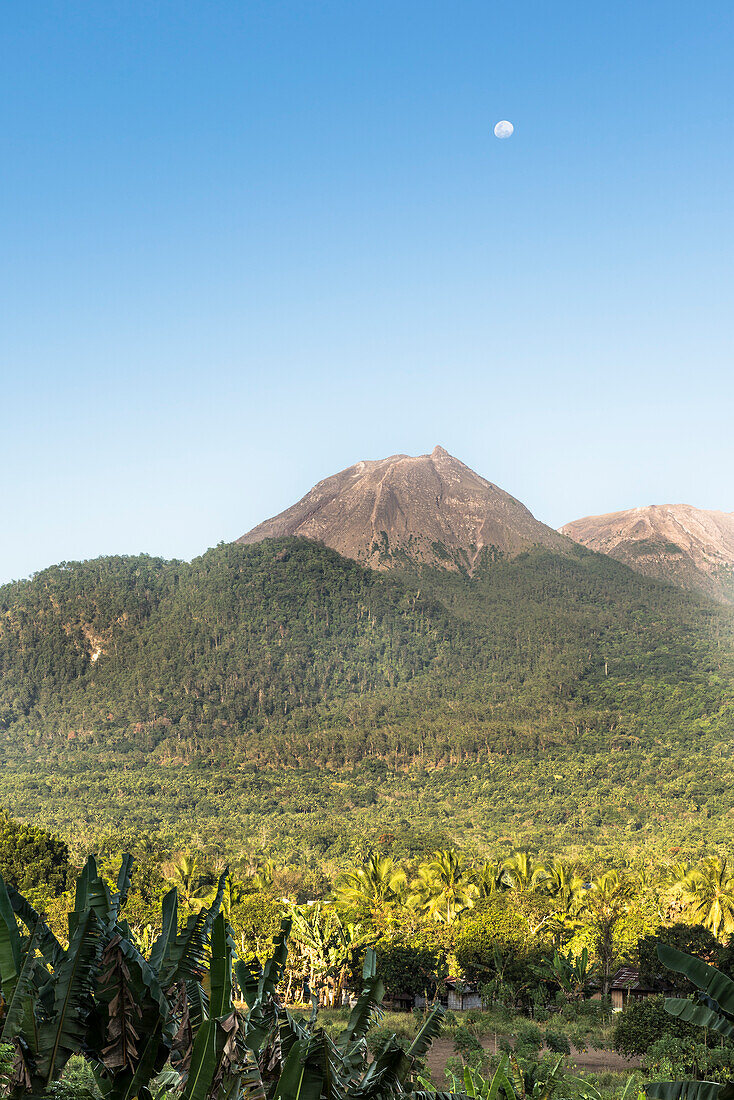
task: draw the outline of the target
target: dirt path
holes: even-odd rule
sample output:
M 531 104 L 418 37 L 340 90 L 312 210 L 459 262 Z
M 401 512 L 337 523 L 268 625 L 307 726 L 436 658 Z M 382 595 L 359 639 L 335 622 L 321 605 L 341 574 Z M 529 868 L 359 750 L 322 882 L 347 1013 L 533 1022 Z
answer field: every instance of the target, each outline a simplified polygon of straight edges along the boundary
M 605 1071 L 630 1072 L 639 1067 L 639 1059 L 627 1059 L 613 1051 L 589 1049 L 585 1051 L 577 1051 L 573 1046 L 568 1066 L 576 1066 L 579 1070 L 596 1073 Z M 443 1083 L 447 1060 L 455 1055 L 453 1039 L 439 1038 L 432 1044 L 427 1057 L 427 1064 L 434 1082 L 440 1087 Z M 489 1053 L 495 1053 L 495 1038 L 483 1038 L 482 1045 Z M 501 1040 L 503 1036 L 497 1036 L 497 1043 Z

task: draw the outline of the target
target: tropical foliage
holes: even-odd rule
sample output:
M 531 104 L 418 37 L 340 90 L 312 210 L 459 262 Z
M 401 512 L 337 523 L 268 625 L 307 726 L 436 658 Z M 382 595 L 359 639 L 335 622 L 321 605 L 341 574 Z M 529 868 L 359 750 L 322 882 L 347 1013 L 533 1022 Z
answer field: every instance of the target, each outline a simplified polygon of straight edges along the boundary
M 734 1036 L 734 981 L 722 971 L 697 958 L 666 944 L 661 944 L 658 949 L 660 961 L 671 970 L 684 975 L 697 991 L 697 999 L 676 997 L 665 999 L 665 1011 L 684 1026 L 692 1025 L 704 1029 L 704 1033 L 730 1042 Z M 734 1093 L 734 1074 L 729 1063 L 729 1080 L 723 1084 L 708 1080 L 683 1080 L 652 1083 L 646 1089 L 649 1100 L 728 1100 Z
M 225 874 L 212 904 L 198 910 L 179 928 L 177 890 L 171 890 L 163 901 L 161 929 L 146 958 L 133 944 L 123 913 L 130 882 L 131 858 L 124 858 L 114 894 L 100 876 L 95 860 L 90 857 L 76 883 L 75 908 L 69 915 L 69 943 L 64 947 L 22 896 L 0 880 L 0 974 L 4 1006 L 0 1041 L 14 1045 L 8 1084 L 10 1097 L 39 1097 L 58 1080 L 72 1055 L 83 1053 L 91 1065 L 100 1093 L 110 1100 L 151 1100 L 153 1083 L 167 1066 L 184 1100 L 235 1100 L 246 1097 L 273 1100 L 373 1100 L 412 1093 L 413 1075 L 440 1028 L 443 1010 L 436 1005 L 406 1050 L 393 1036 L 370 1061 L 366 1039 L 369 1029 L 380 1016 L 384 987 L 378 976 L 375 951 L 365 951 L 361 993 L 341 1034 L 334 1040 L 317 1024 L 316 1003 L 308 1021 L 295 1016 L 283 1006 L 278 990 L 285 971 L 291 918 L 285 918 L 265 966 L 235 958 L 232 936 L 221 906 Z M 245 1005 L 240 1011 L 232 996 L 238 987 Z

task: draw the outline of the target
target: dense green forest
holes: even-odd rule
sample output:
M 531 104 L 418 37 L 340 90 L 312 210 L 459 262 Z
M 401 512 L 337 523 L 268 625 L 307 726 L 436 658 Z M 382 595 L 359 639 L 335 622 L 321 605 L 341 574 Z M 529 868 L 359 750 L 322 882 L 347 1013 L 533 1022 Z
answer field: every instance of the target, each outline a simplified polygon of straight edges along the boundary
M 599 845 L 696 847 L 725 839 L 734 805 L 731 744 L 734 733 L 734 653 L 731 611 L 639 575 L 609 558 L 576 547 L 561 555 L 538 549 L 509 560 L 488 555 L 472 575 L 434 568 L 374 573 L 317 544 L 288 538 L 249 546 L 221 545 L 190 564 L 140 557 L 63 564 L 0 590 L 0 800 L 14 813 L 93 840 L 113 830 L 203 836 L 213 848 L 236 830 L 259 850 L 288 846 L 296 859 L 345 861 L 372 843 L 410 856 L 456 840 L 484 852 L 507 842 L 574 851 Z

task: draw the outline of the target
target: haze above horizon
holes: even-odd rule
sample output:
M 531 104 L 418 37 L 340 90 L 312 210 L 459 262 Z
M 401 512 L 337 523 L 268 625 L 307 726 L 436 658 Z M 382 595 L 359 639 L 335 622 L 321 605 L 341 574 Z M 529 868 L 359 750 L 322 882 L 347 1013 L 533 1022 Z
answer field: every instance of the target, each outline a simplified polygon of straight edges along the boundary
M 657 502 L 734 511 L 734 396 L 732 299 L 734 123 L 728 106 L 734 11 L 725 3 L 634 5 L 435 3 L 162 2 L 95 5 L 41 1 L 6 8 L 1 76 L 4 154 L 0 183 L 3 408 L 0 583 L 62 560 L 141 551 L 188 559 L 221 539 L 230 540 L 299 499 L 314 483 L 362 459 L 430 452 L 436 442 L 526 505 L 553 528 L 577 518 Z M 505 117 L 516 126 L 512 139 L 498 142 L 491 128 Z

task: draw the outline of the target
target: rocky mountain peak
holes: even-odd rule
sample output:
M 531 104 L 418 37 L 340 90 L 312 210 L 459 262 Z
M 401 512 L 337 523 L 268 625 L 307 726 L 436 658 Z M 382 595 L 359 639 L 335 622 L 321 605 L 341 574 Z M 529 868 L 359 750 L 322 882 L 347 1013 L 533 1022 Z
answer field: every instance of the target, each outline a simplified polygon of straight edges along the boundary
M 431 453 L 413 457 L 401 454 L 378 460 L 364 460 L 318 483 L 302 499 L 281 514 L 258 525 L 237 541 L 248 544 L 275 537 L 298 536 L 323 542 L 345 556 L 380 570 L 409 560 L 471 570 L 484 550 L 511 556 L 536 544 L 564 550 L 568 543 L 560 534 L 536 520 L 524 505 L 437 445 Z
M 644 574 L 690 589 L 701 591 L 723 602 L 734 602 L 734 513 L 702 510 L 686 504 L 639 507 L 604 515 L 584 517 L 562 526 L 561 532 L 591 549 L 608 554 Z

